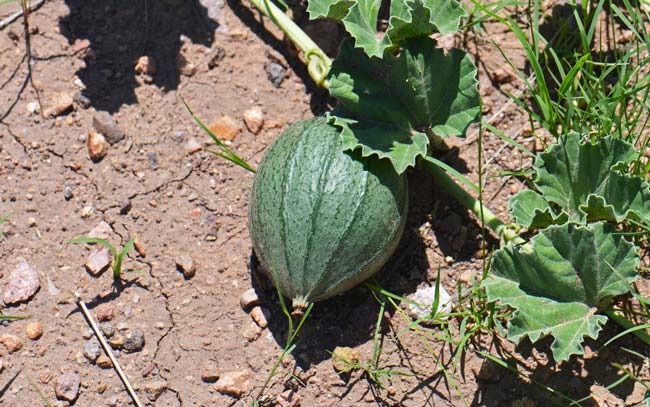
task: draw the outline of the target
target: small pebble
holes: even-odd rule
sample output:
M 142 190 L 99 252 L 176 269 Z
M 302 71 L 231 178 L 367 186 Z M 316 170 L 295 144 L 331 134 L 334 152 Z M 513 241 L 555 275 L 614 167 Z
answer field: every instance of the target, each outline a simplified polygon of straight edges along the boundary
M 11 273 L 9 277 L 9 281 L 5 286 L 3 300 L 6 305 L 11 305 L 27 301 L 33 297 L 40 288 L 40 277 L 38 271 L 23 259 Z
M 136 236 L 134 240 L 134 247 L 139 256 L 144 257 L 142 258 L 146 257 L 146 250 L 141 242 L 137 236 Z
M 57 399 L 72 402 L 77 398 L 79 393 L 80 379 L 78 373 L 64 373 L 58 377 L 55 383 L 55 392 Z
M 250 314 L 255 323 L 262 329 L 266 328 L 268 325 L 267 319 L 270 317 L 269 311 L 259 306 L 255 306 L 251 311 Z
M 160 396 L 168 387 L 167 382 L 163 380 L 155 380 L 157 381 L 150 382 L 145 384 L 145 390 L 150 401 L 156 401 Z
M 235 371 L 226 373 L 220 376 L 214 387 L 216 391 L 222 394 L 233 396 L 239 398 L 249 389 L 249 381 L 251 377 L 251 372 L 247 370 L 243 370 L 241 371 Z
M 142 350 L 145 344 L 145 340 L 143 331 L 137 328 L 134 328 L 127 333 L 123 345 L 123 349 L 128 352 L 133 353 L 131 352 L 136 352 Z
M 5 347 L 9 353 L 13 353 L 19 350 L 23 347 L 23 343 L 17 336 L 9 334 L 3 334 L 0 338 L 0 343 L 2 343 Z
M 120 349 L 123 347 L 126 340 L 124 336 L 118 332 L 119 333 L 115 333 L 109 340 L 109 343 L 113 349 Z
M 197 141 L 193 138 L 191 138 L 185 143 L 185 147 L 184 147 L 187 154 L 192 154 L 203 149 L 203 146 Z
M 260 300 L 254 288 L 250 288 L 243 293 L 240 297 L 240 305 L 245 311 L 260 304 Z
M 267 74 L 268 79 L 272 83 L 274 87 L 279 88 L 285 78 L 286 70 L 283 66 L 275 62 L 271 62 L 265 66 L 265 70 Z
M 97 307 L 96 313 L 97 321 L 102 322 L 109 321 L 113 319 L 115 311 L 115 304 L 111 303 L 106 303 Z
M 110 225 L 104 221 L 100 221 L 94 228 L 88 232 L 87 236 L 92 237 L 104 239 L 108 239 L 113 231 Z
M 151 76 L 155 75 L 156 71 L 156 67 L 155 62 L 153 58 L 149 56 L 141 56 L 137 61 L 134 69 L 136 74 L 142 74 L 146 75 Z
M 55 95 L 52 99 L 50 103 L 50 107 L 44 111 L 44 117 L 54 117 L 59 116 L 65 113 L 73 108 L 73 104 L 74 102 L 72 97 L 70 94 L 61 92 Z
M 73 198 L 73 192 L 71 188 L 69 187 L 65 187 L 64 192 L 64 198 L 67 202 L 68 201 Z
M 336 347 L 332 353 L 332 364 L 334 368 L 337 372 L 348 371 L 350 370 L 351 366 L 356 364 L 360 361 L 360 357 L 359 352 L 355 349 L 348 347 Z
M 37 222 L 35 218 L 34 217 L 30 217 L 29 219 L 28 217 L 28 222 L 27 222 L 29 227 L 35 227 L 37 224 Z
M 94 209 L 92 205 L 87 205 L 83 207 L 81 211 L 81 217 L 84 218 L 89 218 L 94 213 Z
M 201 381 L 208 383 L 213 383 L 217 381 L 220 377 L 219 370 L 215 362 L 211 361 L 205 361 L 201 366 Z
M 89 339 L 91 340 L 86 341 L 84 347 L 84 355 L 88 360 L 92 362 L 96 362 L 99 357 L 102 353 L 100 345 L 98 341 L 94 339 Z
M 175 262 L 178 269 L 182 272 L 185 279 L 193 278 L 196 272 L 196 268 L 194 260 L 191 255 L 183 254 L 175 257 Z
M 436 286 L 429 286 L 419 289 L 414 293 L 406 297 L 417 304 L 409 303 L 407 306 L 407 311 L 412 318 L 417 319 L 427 318 L 431 314 L 433 305 L 436 297 Z M 439 287 L 439 296 L 437 313 L 450 313 L 454 302 L 449 294 L 441 284 Z M 426 323 L 433 322 L 425 319 L 422 323 Z
M 102 332 L 105 336 L 110 338 L 114 335 L 115 331 L 114 327 L 109 322 L 105 322 L 100 324 L 100 328 Z
M 34 114 L 38 114 L 40 111 L 40 107 L 38 103 L 39 102 L 34 101 L 27 103 L 27 109 L 29 113 Z
M 109 357 L 103 354 L 98 357 L 96 361 L 96 365 L 100 367 L 100 368 L 107 369 L 112 367 L 113 366 L 111 361 Z
M 102 134 L 98 133 L 91 129 L 88 132 L 87 147 L 90 157 L 93 162 L 98 162 L 102 160 L 106 155 L 108 151 L 109 145 Z
M 112 254 L 108 248 L 104 247 L 100 250 L 91 252 L 88 257 L 84 265 L 87 271 L 93 276 L 97 276 L 104 272 L 108 268 L 112 262 Z
M 28 337 L 32 340 L 38 340 L 43 334 L 43 324 L 37 321 L 35 322 L 31 322 L 26 325 L 25 328 L 26 333 Z
M 249 131 L 255 135 L 257 135 L 262 129 L 264 125 L 264 116 L 263 112 L 261 108 L 257 106 L 247 110 L 243 114 L 243 119 Z
M 211 123 L 209 126 L 210 131 L 218 138 L 222 141 L 231 141 L 235 139 L 242 129 L 240 125 L 233 119 L 229 116 L 222 116 Z
M 125 138 L 125 133 L 117 124 L 109 113 L 104 111 L 100 111 L 95 113 L 93 117 L 93 126 L 96 131 L 104 136 L 107 142 L 112 145 L 120 141 Z
M 142 377 L 147 377 L 154 371 L 156 367 L 155 364 L 151 363 L 150 363 L 142 369 L 141 374 Z
M 276 401 L 279 407 L 299 407 L 302 400 L 302 397 L 293 390 L 289 389 L 279 394 L 276 398 Z

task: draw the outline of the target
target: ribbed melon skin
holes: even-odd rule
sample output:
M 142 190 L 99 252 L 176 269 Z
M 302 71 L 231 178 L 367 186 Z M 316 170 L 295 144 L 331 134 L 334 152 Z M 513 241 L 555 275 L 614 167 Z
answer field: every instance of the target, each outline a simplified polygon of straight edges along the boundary
M 398 175 L 389 163 L 375 158 L 358 159 L 356 154 L 343 152 L 339 144 L 338 131 L 323 118 L 314 118 L 301 121 L 288 127 L 266 153 L 255 176 L 249 210 L 249 228 L 255 252 L 264 268 L 271 273 L 282 292 L 300 305 L 322 300 L 347 290 L 369 277 L 380 269 L 396 248 L 404 228 L 408 208 L 407 177 Z

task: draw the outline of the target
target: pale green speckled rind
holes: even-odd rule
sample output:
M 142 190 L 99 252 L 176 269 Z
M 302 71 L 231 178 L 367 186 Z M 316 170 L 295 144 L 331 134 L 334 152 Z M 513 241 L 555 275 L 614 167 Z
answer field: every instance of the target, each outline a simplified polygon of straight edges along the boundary
M 359 159 L 357 154 L 342 151 L 339 141 L 339 131 L 323 118 L 314 118 L 295 123 L 286 130 L 267 152 L 256 174 L 250 201 L 249 226 L 255 251 L 264 268 L 271 273 L 284 294 L 297 301 L 309 303 L 322 300 L 345 291 L 366 279 L 379 270 L 397 247 L 403 230 L 408 208 L 407 177 L 398 175 L 387 161 L 374 158 Z

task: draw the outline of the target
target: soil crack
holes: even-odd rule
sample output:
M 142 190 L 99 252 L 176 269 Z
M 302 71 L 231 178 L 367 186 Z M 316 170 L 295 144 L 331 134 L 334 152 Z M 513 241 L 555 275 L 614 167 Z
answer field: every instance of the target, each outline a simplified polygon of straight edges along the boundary
M 22 148 L 24 153 L 28 155 L 29 155 L 28 152 L 27 147 L 23 142 L 20 137 L 19 137 L 12 131 L 10 126 L 6 123 L 0 123 L 1 124 L 3 124 L 6 128 L 8 133 Z

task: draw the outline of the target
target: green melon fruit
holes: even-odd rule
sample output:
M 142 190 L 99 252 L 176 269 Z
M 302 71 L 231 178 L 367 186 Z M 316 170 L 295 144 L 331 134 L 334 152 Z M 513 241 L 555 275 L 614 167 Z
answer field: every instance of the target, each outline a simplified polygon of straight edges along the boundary
M 396 248 L 404 228 L 408 207 L 407 179 L 404 175 L 398 175 L 388 161 L 375 158 L 361 158 L 357 153 L 343 152 L 339 144 L 338 130 L 321 117 L 301 121 L 290 126 L 273 144 L 264 157 L 256 174 L 251 194 L 249 227 L 254 249 L 263 267 L 270 273 L 282 292 L 293 300 L 294 309 L 304 308 L 308 304 L 342 293 L 371 276 L 381 268 Z

